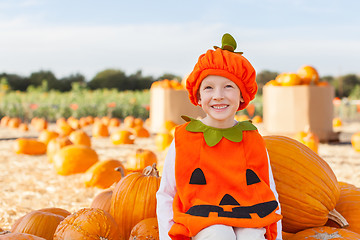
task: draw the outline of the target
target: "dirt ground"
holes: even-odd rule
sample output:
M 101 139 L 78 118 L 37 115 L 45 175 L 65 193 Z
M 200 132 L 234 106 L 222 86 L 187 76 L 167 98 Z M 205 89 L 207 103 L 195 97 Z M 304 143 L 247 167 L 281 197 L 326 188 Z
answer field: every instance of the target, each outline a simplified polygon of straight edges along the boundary
M 52 166 L 48 161 L 46 155 L 37 156 L 19 155 L 15 154 L 12 149 L 15 139 L 19 137 L 37 137 L 38 133 L 31 129 L 27 132 L 22 132 L 16 129 L 0 128 L 0 187 L 1 191 L 0 198 L 0 227 L 8 231 L 15 220 L 32 210 L 50 207 L 58 207 L 73 212 L 85 207 L 89 207 L 95 195 L 104 190 L 96 188 L 85 188 L 82 178 L 82 174 L 77 174 L 69 176 L 61 176 L 56 174 Z M 351 146 L 350 139 L 352 134 L 360 131 L 360 123 L 354 122 L 345 123 L 336 131 L 341 131 L 339 143 L 320 144 L 319 149 L 319 154 L 323 159 L 327 161 L 335 173 L 339 181 L 344 181 L 360 187 L 360 153 L 353 150 Z M 150 149 L 156 153 L 160 162 L 164 160 L 166 152 L 157 152 L 154 142 L 154 136 L 150 138 L 144 139 L 136 139 L 134 145 L 120 145 L 116 146 L 111 143 L 109 138 L 92 139 L 92 146 L 99 155 L 100 160 L 112 158 L 124 161 L 139 148 Z M 262 132 L 262 126 L 258 123 L 258 128 L 263 135 L 266 135 L 265 131 Z M 91 131 L 88 127 L 85 131 Z M 116 129 L 110 129 L 111 132 Z

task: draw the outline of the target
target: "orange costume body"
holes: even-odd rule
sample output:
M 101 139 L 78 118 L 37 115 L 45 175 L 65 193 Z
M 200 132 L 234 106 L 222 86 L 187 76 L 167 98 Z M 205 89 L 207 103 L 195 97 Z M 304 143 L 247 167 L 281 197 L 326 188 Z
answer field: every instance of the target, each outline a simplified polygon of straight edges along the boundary
M 192 120 L 177 127 L 175 131 L 175 146 L 176 150 L 175 165 L 175 174 L 177 191 L 173 201 L 174 221 L 169 233 L 172 239 L 180 240 L 189 239 L 205 227 L 216 224 L 222 224 L 235 227 L 254 228 L 264 227 L 266 231 L 266 239 L 271 240 L 276 239 L 277 233 L 276 222 L 281 219 L 280 215 L 274 212 L 279 208 L 275 197 L 269 185 L 269 165 L 264 141 L 254 126 L 249 122 L 241 122 L 234 126 L 235 131 L 241 125 L 241 131 L 237 130 L 237 135 L 241 134 L 240 139 L 234 141 L 220 136 L 214 146 L 209 146 L 203 132 L 191 130 L 191 123 L 202 124 L 199 120 Z M 217 134 L 218 130 L 205 125 L 210 132 L 208 136 Z

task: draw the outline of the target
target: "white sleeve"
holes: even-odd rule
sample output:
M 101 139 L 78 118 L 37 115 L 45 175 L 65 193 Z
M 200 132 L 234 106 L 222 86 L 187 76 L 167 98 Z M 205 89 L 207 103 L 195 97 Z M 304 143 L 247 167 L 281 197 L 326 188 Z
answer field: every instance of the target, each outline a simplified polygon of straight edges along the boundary
M 160 240 L 171 240 L 168 234 L 173 224 L 174 224 L 173 219 L 173 200 L 176 193 L 175 168 L 175 158 L 176 154 L 175 145 L 175 140 L 173 140 L 168 150 L 165 160 L 162 173 L 160 187 L 156 194 L 157 202 L 157 209 L 156 207 L 159 230 L 159 234 Z
M 269 170 L 269 179 L 270 187 L 274 194 L 276 199 L 279 204 L 279 209 L 275 212 L 278 213 L 280 216 L 281 214 L 281 207 L 279 202 L 278 195 L 276 188 L 275 182 L 274 180 L 269 157 L 268 152 L 267 153 L 268 162 Z M 282 240 L 282 224 L 280 219 L 277 223 L 277 235 L 276 240 Z

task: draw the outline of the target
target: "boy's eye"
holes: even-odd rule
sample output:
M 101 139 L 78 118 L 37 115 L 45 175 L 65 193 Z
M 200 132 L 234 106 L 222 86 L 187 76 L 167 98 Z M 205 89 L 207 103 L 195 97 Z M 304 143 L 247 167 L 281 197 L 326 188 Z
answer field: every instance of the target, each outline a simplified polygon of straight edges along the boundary
M 204 89 L 212 89 L 212 87 L 211 86 L 208 86 L 204 87 Z
M 231 85 L 226 85 L 226 88 L 233 88 L 233 86 Z

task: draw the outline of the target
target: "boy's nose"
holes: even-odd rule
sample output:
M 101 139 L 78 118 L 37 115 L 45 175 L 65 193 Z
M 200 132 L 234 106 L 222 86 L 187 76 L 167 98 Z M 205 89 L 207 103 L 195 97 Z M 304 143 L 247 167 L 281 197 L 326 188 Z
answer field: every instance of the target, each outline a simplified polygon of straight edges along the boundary
M 215 91 L 213 98 L 215 100 L 220 100 L 224 99 L 224 95 L 222 91 L 220 90 L 216 90 L 218 91 Z

